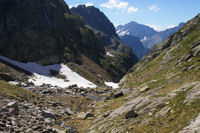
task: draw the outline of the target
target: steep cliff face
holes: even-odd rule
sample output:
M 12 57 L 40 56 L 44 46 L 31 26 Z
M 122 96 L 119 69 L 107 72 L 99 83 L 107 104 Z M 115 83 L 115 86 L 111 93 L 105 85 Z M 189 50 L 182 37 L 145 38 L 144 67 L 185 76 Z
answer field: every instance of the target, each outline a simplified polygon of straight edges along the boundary
M 85 24 L 86 24 L 97 30 L 102 32 L 110 36 L 113 36 L 118 37 L 116 33 L 115 28 L 108 18 L 104 15 L 104 13 L 99 10 L 99 9 L 92 6 L 86 7 L 85 5 L 81 5 L 76 8 L 74 6 L 71 10 L 72 12 L 77 14 L 81 16 L 83 19 Z
M 0 45 L 0 51 L 1 55 L 24 62 L 31 61 L 35 61 L 43 65 L 48 64 L 53 64 L 61 62 L 71 61 L 75 61 L 80 62 L 80 55 L 83 54 L 87 56 L 97 63 L 101 53 L 106 53 L 98 40 L 95 36 L 92 31 L 85 27 L 82 21 L 78 16 L 71 14 L 69 8 L 63 0 L 28 0 L 30 1 L 22 0 L 2 0 L 0 3 L 0 36 L 1 40 Z
M 104 69 L 106 69 L 109 74 L 112 75 L 114 81 L 117 82 L 121 79 L 124 74 L 129 70 L 131 66 L 137 62 L 138 60 L 136 56 L 131 49 L 131 48 L 126 45 L 121 41 L 116 33 L 115 27 L 114 26 L 110 21 L 99 9 L 92 6 L 87 7 L 84 5 L 79 5 L 81 6 L 71 8 L 72 12 L 78 15 L 83 19 L 84 23 L 90 27 L 101 41 L 106 49 L 107 53 L 111 53 L 113 56 L 104 55 L 105 58 L 101 60 L 101 64 Z

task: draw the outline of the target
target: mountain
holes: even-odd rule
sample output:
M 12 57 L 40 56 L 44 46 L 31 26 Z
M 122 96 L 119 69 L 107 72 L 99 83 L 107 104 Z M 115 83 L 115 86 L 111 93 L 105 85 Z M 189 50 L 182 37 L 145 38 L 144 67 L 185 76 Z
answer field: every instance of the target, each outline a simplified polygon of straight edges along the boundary
M 150 49 L 155 45 L 163 41 L 169 37 L 171 35 L 180 29 L 184 24 L 185 23 L 180 23 L 178 26 L 173 28 L 167 29 L 163 31 L 158 32 L 146 25 L 135 23 L 137 22 L 131 22 L 129 23 L 122 26 L 123 25 L 116 27 L 117 32 L 121 38 L 125 35 L 129 35 L 137 37 L 139 37 L 141 41 L 143 46 L 144 46 L 146 50 L 147 52 L 149 48 Z M 141 51 L 140 55 L 146 55 L 143 53 L 148 53 L 144 51 L 144 49 L 139 50 Z M 128 39 L 126 42 L 130 42 Z M 134 45 L 136 45 L 135 43 Z M 139 45 L 138 43 L 137 45 Z
M 136 56 L 132 51 L 130 47 L 126 46 L 119 38 L 117 34 L 114 26 L 106 16 L 97 8 L 93 6 L 89 6 L 87 7 L 84 5 L 79 5 L 78 7 L 74 7 L 70 9 L 71 11 L 72 12 L 78 15 L 83 19 L 84 23 L 90 27 L 95 33 L 97 36 L 103 43 L 107 50 L 107 53 L 110 53 L 114 56 L 107 56 L 110 54 L 105 55 L 106 60 L 102 60 L 103 68 L 105 68 L 109 74 L 116 78 L 118 80 L 114 80 L 116 81 L 121 79 L 122 75 L 123 75 L 129 70 L 131 66 L 137 62 L 138 60 Z M 111 61 L 113 57 L 115 61 L 111 64 L 108 63 L 111 62 Z M 121 72 L 119 73 L 116 72 Z
M 116 68 L 124 69 L 129 60 L 128 56 L 123 51 L 121 52 L 118 46 L 124 46 L 124 44 L 118 45 L 116 49 L 112 48 L 109 44 L 104 44 L 96 32 L 101 33 L 111 39 L 111 37 L 89 26 L 85 26 L 81 18 L 70 11 L 64 0 L 0 0 L 0 63 L 0 132 L 48 132 L 59 133 L 63 132 L 72 133 L 97 133 L 101 132 L 110 133 L 122 133 L 126 132 L 131 133 L 169 133 L 194 133 L 200 131 L 200 44 L 200 14 L 185 24 L 182 28 L 162 42 L 153 47 L 150 52 L 131 68 L 127 74 L 120 81 L 120 83 L 106 82 L 115 78 L 104 68 L 111 67 L 110 71 L 116 72 L 116 75 L 121 73 Z M 138 38 L 133 38 L 139 42 Z
M 191 132 L 198 132 L 199 128 L 200 98 L 199 99 L 200 87 L 200 13 L 196 17 L 189 21 L 179 30 L 164 41 L 153 47 L 147 55 L 143 57 L 141 61 L 132 67 L 128 74 L 120 81 L 120 86 L 125 91 L 129 90 L 128 95 L 121 96 L 120 98 L 111 100 L 104 104 L 102 103 L 97 104 L 103 107 L 107 107 L 110 109 L 101 109 L 106 112 L 107 116 L 97 119 L 90 129 L 91 132 L 134 132 L 138 133 L 143 132 L 153 132 L 157 133 L 164 132 L 176 132 L 180 133 Z
M 97 62 L 99 57 L 105 52 L 102 46 L 98 40 L 95 36 L 92 31 L 85 27 L 82 21 L 78 16 L 72 15 L 68 7 L 64 1 L 42 0 L 30 1 L 19 3 L 16 1 L 11 2 L 10 0 L 6 1 L 2 0 L 1 3 L 1 18 L 0 27 L 1 31 L 0 38 L 1 38 L 0 51 L 1 55 L 6 56 L 13 59 L 24 62 L 30 61 L 34 61 L 39 63 L 43 65 L 69 61 L 72 60 L 78 60 L 78 59 L 82 53 L 87 56 L 91 59 Z M 91 40 L 85 39 L 86 36 L 91 36 Z M 98 53 L 93 51 L 100 51 Z M 71 56 L 76 57 L 72 59 Z M 68 48 L 70 51 L 69 53 Z M 90 49 L 87 48 L 90 47 Z
M 139 59 L 141 59 L 145 54 L 146 56 L 146 52 L 147 54 L 149 50 L 145 48 L 144 47 L 142 44 L 142 43 L 138 37 L 136 37 L 129 35 L 123 35 L 125 36 L 120 36 L 120 39 L 126 44 L 131 47 L 134 52 L 138 58 Z
M 173 28 L 167 29 L 163 31 L 157 32 L 156 34 L 149 38 L 147 38 L 144 40 L 143 41 L 143 45 L 147 48 L 152 48 L 154 45 L 159 43 L 163 41 L 169 37 L 171 35 L 180 29 L 184 24 L 185 23 L 180 23 L 178 26 Z
M 93 7 L 95 6 L 90 6 L 86 7 L 85 5 L 79 5 L 78 7 L 74 7 L 70 9 L 71 11 L 72 12 L 77 14 L 82 17 L 83 20 L 85 24 L 90 26 L 95 29 L 105 34 L 110 36 L 114 36 L 117 37 L 117 35 L 115 29 L 115 28 L 108 18 L 104 15 L 104 13 L 99 10 L 100 9 Z
M 129 23 L 124 25 L 120 25 L 116 27 L 117 33 L 119 34 L 123 32 L 126 32 L 130 35 L 138 37 L 141 39 L 143 39 L 146 35 L 146 37 L 150 37 L 157 33 L 154 29 L 148 26 L 141 24 L 137 24 L 139 23 L 133 21 Z

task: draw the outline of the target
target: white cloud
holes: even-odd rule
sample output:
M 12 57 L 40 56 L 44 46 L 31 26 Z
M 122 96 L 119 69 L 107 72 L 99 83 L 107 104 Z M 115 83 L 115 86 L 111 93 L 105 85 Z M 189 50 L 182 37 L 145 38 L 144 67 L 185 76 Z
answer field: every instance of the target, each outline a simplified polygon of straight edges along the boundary
M 77 4 L 71 5 L 69 5 L 69 7 L 70 9 L 74 7 L 77 7 L 82 4 L 78 3 Z
M 114 27 L 116 27 L 120 25 L 117 23 L 113 23 Z
M 150 12 L 151 11 L 155 11 L 156 12 L 160 10 L 160 8 L 155 4 L 149 7 Z
M 69 5 L 69 9 L 71 9 L 73 6 L 74 5 Z
M 134 7 L 132 6 L 128 8 L 128 12 L 130 13 L 133 12 L 137 12 L 138 10 L 139 9 Z
M 127 8 L 129 4 L 130 3 L 119 0 L 109 0 L 108 2 L 104 3 L 103 2 L 100 6 L 107 8 L 112 9 L 124 10 L 127 9 Z
M 156 25 L 144 24 L 152 28 L 157 31 L 162 31 L 170 28 L 174 28 L 175 26 L 175 25 L 161 26 Z
M 91 2 L 87 2 L 86 4 L 85 2 L 86 7 L 90 6 L 94 6 L 95 5 Z
M 91 6 L 95 5 L 91 2 L 86 2 L 88 3 L 82 3 L 83 4 L 80 3 L 75 4 L 73 5 L 69 5 L 70 10 L 72 7 L 78 7 L 79 5 L 83 5 L 84 4 L 86 7 Z

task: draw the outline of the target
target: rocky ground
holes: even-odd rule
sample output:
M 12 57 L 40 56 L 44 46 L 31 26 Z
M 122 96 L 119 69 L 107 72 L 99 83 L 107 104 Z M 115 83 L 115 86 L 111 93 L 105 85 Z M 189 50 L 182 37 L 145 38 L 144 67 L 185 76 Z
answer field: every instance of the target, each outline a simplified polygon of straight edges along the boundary
M 124 92 L 114 91 L 110 90 L 112 89 L 104 90 L 100 90 L 102 91 L 92 89 L 90 90 L 79 88 L 76 86 L 72 86 L 68 88 L 63 89 L 59 88 L 51 88 L 48 84 L 40 87 L 29 87 L 29 90 L 39 94 L 39 97 L 35 98 L 14 99 L 10 97 L 7 97 L 3 95 L 0 95 L 0 117 L 0 132 L 36 132 L 34 131 L 41 132 L 76 132 L 75 128 L 69 126 L 65 123 L 70 120 L 76 118 L 84 120 L 90 117 L 94 117 L 92 111 L 94 108 L 94 104 L 98 101 L 112 98 L 122 96 Z M 81 102 L 78 100 L 82 100 Z

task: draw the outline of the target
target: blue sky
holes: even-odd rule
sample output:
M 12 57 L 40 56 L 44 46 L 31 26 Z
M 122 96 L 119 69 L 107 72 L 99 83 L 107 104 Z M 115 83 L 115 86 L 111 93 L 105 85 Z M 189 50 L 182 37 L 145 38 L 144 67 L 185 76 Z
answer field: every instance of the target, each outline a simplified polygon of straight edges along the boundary
M 79 4 L 85 4 L 89 6 L 93 5 L 94 6 L 100 9 L 111 21 L 115 26 L 121 24 L 125 24 L 131 21 L 135 21 L 139 23 L 148 25 L 152 27 L 157 30 L 161 30 L 172 27 L 177 25 L 181 22 L 185 22 L 189 20 L 195 16 L 199 13 L 200 13 L 200 0 L 65 0 L 67 4 L 71 7 L 73 6 L 77 6 Z

